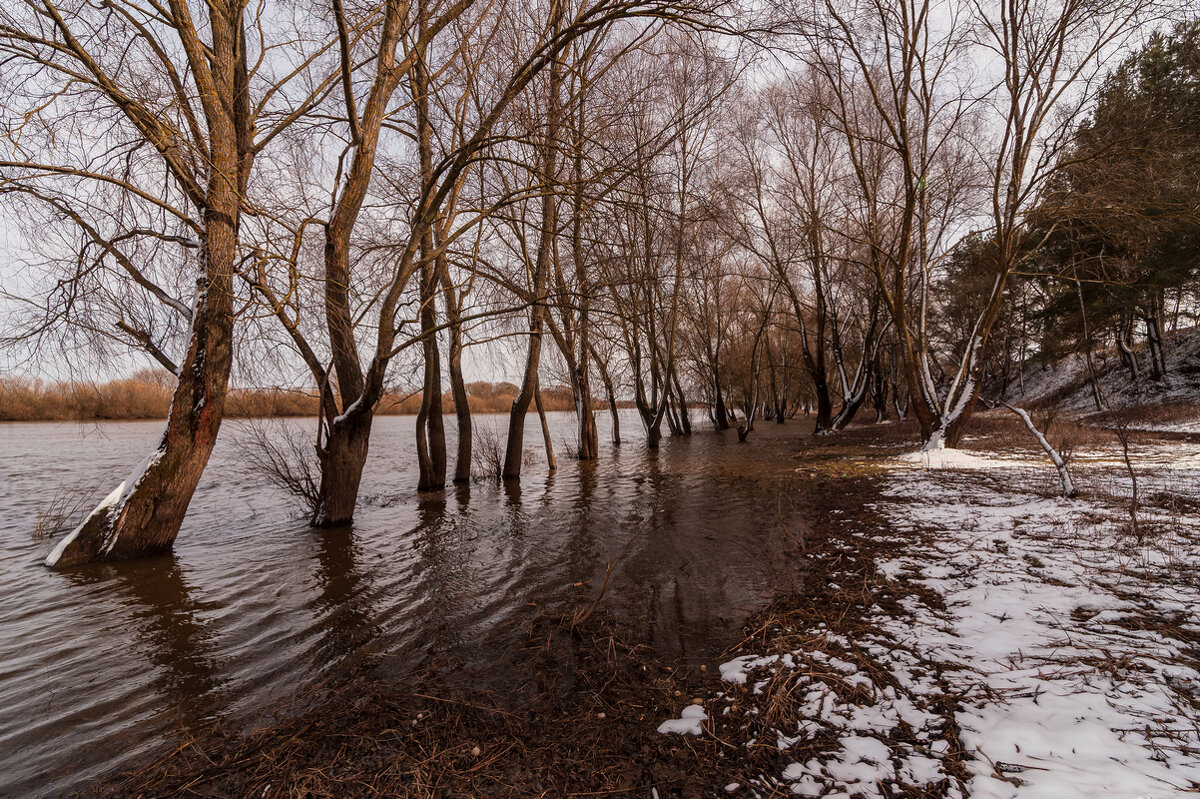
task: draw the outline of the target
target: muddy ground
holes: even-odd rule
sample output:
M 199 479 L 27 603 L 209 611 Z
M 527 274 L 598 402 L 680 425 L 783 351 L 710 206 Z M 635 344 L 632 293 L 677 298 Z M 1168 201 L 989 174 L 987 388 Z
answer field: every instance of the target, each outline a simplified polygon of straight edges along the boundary
M 812 439 L 796 424 L 794 484 L 780 484 L 780 496 L 795 504 L 806 525 L 779 525 L 774 535 L 799 558 L 799 590 L 780 596 L 746 620 L 739 635 L 715 644 L 726 655 L 705 663 L 674 661 L 649 647 L 636 616 L 612 610 L 598 585 L 581 585 L 557 606 L 533 608 L 520 626 L 496 632 L 519 645 L 518 674 L 468 673 L 444 663 L 408 664 L 401 653 L 362 652 L 330 679 L 262 715 L 255 725 L 232 728 L 218 720 L 209 729 L 191 733 L 135 770 L 112 777 L 80 794 L 88 796 L 295 797 L 702 797 L 727 795 L 726 787 L 810 756 L 833 743 L 818 736 L 781 753 L 766 733 L 798 703 L 782 682 L 757 693 L 723 683 L 716 667 L 738 651 L 779 651 L 806 646 L 793 631 L 819 629 L 857 639 L 870 624 L 872 605 L 898 617 L 906 613 L 901 600 L 936 608 L 939 595 L 912 583 L 881 578 L 874 564 L 923 543 L 920 530 L 875 541 L 853 532 L 885 525 L 872 506 L 879 499 L 879 458 L 913 448 L 917 434 L 910 426 L 857 427 L 836 438 Z M 944 757 L 952 777 L 934 786 L 880 785 L 894 797 L 942 796 L 961 788 L 963 751 L 955 747 L 954 698 L 949 692 L 925 709 L 946 719 L 942 735 L 953 744 Z M 656 727 L 690 703 L 712 703 L 720 694 L 754 710 L 729 717 L 712 711 L 701 736 L 659 734 Z M 889 685 L 889 676 L 860 651 L 829 652 L 858 665 L 879 685 Z M 995 420 L 981 424 L 980 436 L 1013 436 L 1014 427 Z M 908 732 L 901 726 L 894 734 L 900 744 Z

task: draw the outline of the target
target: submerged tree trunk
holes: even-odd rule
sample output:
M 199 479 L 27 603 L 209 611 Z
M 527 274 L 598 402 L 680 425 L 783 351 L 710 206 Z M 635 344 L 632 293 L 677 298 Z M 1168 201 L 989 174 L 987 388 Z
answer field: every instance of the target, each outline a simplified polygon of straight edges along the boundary
M 542 307 L 538 302 L 532 311 L 531 325 L 524 376 L 520 390 L 511 407 L 502 477 L 506 480 L 516 480 L 520 478 L 524 451 L 524 432 L 526 415 L 537 394 L 537 390 L 543 328 Z
M 581 460 L 594 460 L 599 457 L 598 444 L 598 430 L 593 407 L 589 381 L 586 376 L 587 368 L 582 365 L 577 369 L 577 381 L 580 385 L 576 400 L 576 406 L 578 447 L 577 458 Z
M 675 389 L 675 396 L 678 402 L 679 424 L 684 435 L 692 435 L 691 420 L 688 411 L 687 402 L 683 392 L 682 386 L 677 373 L 673 369 L 673 381 Z
M 442 398 L 440 355 L 436 334 L 436 321 L 434 303 L 434 289 L 436 276 L 432 265 L 427 263 L 422 268 L 422 289 L 423 305 L 420 314 L 422 332 L 425 337 L 423 343 L 424 369 L 422 402 L 416 418 L 416 433 L 419 474 L 417 491 L 432 491 L 444 488 L 446 476 L 446 452 Z
M 452 395 L 454 401 L 458 436 L 454 478 L 453 483 L 470 483 L 471 473 L 473 425 L 461 364 L 463 348 L 462 337 L 461 310 L 447 274 L 442 274 L 445 285 L 446 309 L 449 325 L 448 371 Z
M 373 414 L 370 409 L 352 408 L 348 414 L 337 418 L 331 426 L 328 438 L 319 451 L 321 474 L 317 506 L 310 523 L 316 527 L 331 527 L 350 523 L 353 519 L 363 470 L 368 455 Z
M 543 438 L 547 461 L 547 466 L 550 471 L 557 471 L 557 461 L 554 450 L 551 434 L 543 404 L 540 387 L 535 390 L 535 405 L 539 417 Z
M 728 430 L 730 426 L 729 416 L 724 399 L 719 376 L 714 369 L 713 380 L 714 378 L 714 424 L 717 430 Z
M 540 222 L 540 239 L 534 265 L 528 351 L 521 388 L 511 407 L 507 441 L 502 477 L 506 480 L 519 480 L 523 461 L 525 419 L 530 405 L 538 391 L 540 360 L 546 312 L 546 294 L 557 231 L 557 215 L 555 189 L 562 110 L 559 96 L 563 82 L 563 63 L 556 57 L 549 65 L 549 71 L 545 136 L 540 146 L 541 205 Z M 556 33 L 561 23 L 563 5 L 553 3 L 551 26 Z
M 311 523 L 315 526 L 335 526 L 352 521 L 368 449 L 373 416 L 383 391 L 383 379 L 388 358 L 377 356 L 364 374 L 355 333 L 356 318 L 351 306 L 352 275 L 350 253 L 352 236 L 370 185 L 381 130 L 392 94 L 398 85 L 402 73 L 395 68 L 396 49 L 401 37 L 401 3 L 386 4 L 375 60 L 376 71 L 362 113 L 354 127 L 353 151 L 336 194 L 336 202 L 325 229 L 323 300 L 326 326 L 341 412 L 336 414 L 336 407 L 324 408 L 325 442 L 317 447 L 322 477 Z M 415 223 L 410 235 L 420 237 L 410 241 L 404 259 L 413 256 L 412 246 L 428 233 L 428 221 Z M 349 92 L 345 98 L 350 116 L 356 115 Z M 380 330 L 380 338 L 389 340 L 394 330 Z M 348 84 L 352 77 L 345 62 L 343 78 Z M 330 394 L 329 406 L 336 405 Z
M 420 241 L 420 277 L 419 294 L 421 305 L 419 313 L 424 361 L 422 400 L 416 422 L 418 466 L 418 491 L 432 491 L 444 488 L 446 475 L 446 453 L 442 399 L 440 352 L 436 335 L 437 323 L 436 298 L 444 261 L 437 253 L 434 232 L 431 226 Z M 416 110 L 417 138 L 422 185 L 427 192 L 434 184 L 433 163 L 433 125 L 430 117 L 428 93 L 429 81 L 424 58 L 417 60 L 413 67 L 413 87 Z M 425 24 L 422 16 L 421 28 Z
M 607 366 L 607 362 L 597 354 L 593 346 L 589 342 L 589 349 L 595 362 L 605 389 L 607 401 L 612 421 L 611 440 L 613 444 L 619 446 L 621 442 L 620 427 L 620 421 L 613 382 Z
M 165 432 L 155 452 L 90 513 L 87 519 L 55 547 L 45 561 L 47 566 L 64 567 L 97 560 L 118 560 L 161 552 L 171 548 L 216 441 L 222 418 L 232 358 L 232 230 L 216 234 L 210 229 L 209 253 L 220 253 L 228 270 L 223 281 L 204 287 L 195 310 L 191 343 L 173 398 Z
M 445 485 L 447 464 L 440 373 L 440 358 L 436 344 L 427 349 L 423 397 L 416 419 L 416 429 L 418 464 L 418 491 L 433 491 L 442 489 Z

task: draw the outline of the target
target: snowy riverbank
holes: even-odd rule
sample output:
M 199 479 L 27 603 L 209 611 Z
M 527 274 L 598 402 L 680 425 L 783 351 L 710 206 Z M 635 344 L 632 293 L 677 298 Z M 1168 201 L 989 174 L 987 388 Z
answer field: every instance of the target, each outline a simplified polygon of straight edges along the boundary
M 1200 784 L 1200 447 L 1170 443 L 1135 451 L 1141 504 L 1135 524 L 1129 514 L 1129 485 L 1110 453 L 1082 453 L 1076 468 L 1085 499 L 1054 498 L 1048 464 L 981 451 L 927 465 L 907 456 L 887 462 L 870 520 L 858 519 L 845 529 L 845 567 L 830 568 L 831 589 L 860 591 L 865 606 L 859 623 L 778 629 L 776 651 L 746 651 L 720 668 L 728 689 L 708 703 L 710 719 L 699 731 L 735 745 L 779 750 L 770 767 L 728 785 L 730 795 L 874 797 L 939 795 L 996 799 L 1063 799 L 1098 796 L 1166 798 Z M 855 562 L 871 551 L 888 553 L 866 566 Z

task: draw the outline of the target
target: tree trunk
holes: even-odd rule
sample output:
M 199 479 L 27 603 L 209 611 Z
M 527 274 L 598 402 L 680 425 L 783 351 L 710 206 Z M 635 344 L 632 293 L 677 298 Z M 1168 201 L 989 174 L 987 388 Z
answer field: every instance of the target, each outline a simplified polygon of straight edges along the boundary
M 1130 345 L 1132 323 L 1132 317 L 1122 320 L 1121 327 L 1117 335 L 1117 344 L 1123 361 L 1129 370 L 1131 381 L 1136 384 L 1140 381 L 1140 365 L 1135 352 Z
M 675 389 L 675 395 L 678 402 L 679 421 L 681 429 L 684 435 L 690 436 L 692 433 L 691 421 L 688 412 L 687 404 L 677 372 L 673 371 L 673 381 Z
M 598 446 L 598 433 L 592 401 L 589 376 L 586 344 L 581 347 L 581 360 L 575 371 L 575 394 L 578 446 L 577 459 L 582 460 L 594 460 L 599 457 Z
M 666 394 L 666 412 L 665 416 L 670 434 L 673 436 L 679 436 L 683 434 L 682 428 L 677 411 L 677 404 L 674 399 L 673 394 L 669 389 Z
M 649 449 L 658 449 L 661 441 L 661 426 L 656 424 L 647 428 L 647 445 Z
M 596 364 L 604 387 L 612 421 L 611 439 L 613 444 L 619 446 L 621 442 L 620 429 L 620 421 L 613 383 L 605 360 L 598 356 L 596 352 L 589 342 L 589 349 Z
M 59 543 L 45 560 L 47 566 L 64 567 L 97 560 L 120 560 L 171 549 L 213 448 L 221 425 L 232 361 L 234 259 L 236 254 L 240 208 L 253 159 L 245 41 L 242 13 L 221 14 L 210 7 L 211 44 L 209 68 L 217 95 L 204 105 L 209 134 L 210 162 L 204 215 L 203 278 L 199 281 L 187 352 L 180 369 L 165 431 L 159 445 L 138 469 L 91 512 L 86 520 Z
M 728 412 L 726 407 L 718 373 L 714 370 L 713 374 L 714 386 L 714 403 L 715 425 L 717 430 L 724 430 L 730 427 Z
M 534 267 L 528 351 L 521 388 L 511 408 L 504 466 L 502 476 L 506 480 L 519 480 L 523 461 L 525 416 L 538 390 L 538 375 L 546 310 L 545 298 L 557 229 L 556 194 L 557 160 L 562 111 L 560 97 L 563 80 L 563 63 L 556 57 L 549 66 L 545 138 L 540 147 L 542 192 L 540 222 L 540 239 Z M 563 4 L 552 4 L 551 26 L 557 34 L 561 23 Z
M 363 468 L 366 461 L 373 416 L 382 392 L 387 358 L 379 358 L 379 348 L 369 370 L 364 374 L 355 333 L 356 318 L 351 306 L 352 273 L 350 263 L 351 238 L 365 200 L 374 170 L 380 132 L 390 100 L 401 76 L 394 67 L 396 50 L 401 34 L 401 5 L 387 4 L 375 59 L 376 72 L 357 127 L 354 148 L 336 196 L 336 202 L 325 228 L 324 312 L 330 351 L 342 413 L 333 416 L 325 411 L 326 441 L 317 451 L 322 471 L 318 499 L 311 522 L 314 526 L 331 526 L 349 523 L 353 517 Z M 428 231 L 428 222 L 418 222 L 410 235 L 423 237 Z M 395 331 L 382 330 L 381 338 L 390 337 Z
M 471 473 L 473 426 L 471 413 L 461 365 L 463 347 L 461 323 L 458 318 L 458 309 L 451 311 L 448 305 L 448 314 L 453 314 L 449 328 L 448 370 L 456 417 L 458 437 L 455 470 L 453 482 L 457 484 L 470 483 Z
M 1146 330 L 1148 348 L 1151 358 L 1151 377 L 1155 380 L 1161 380 L 1166 374 L 1166 368 L 1161 339 L 1159 317 L 1156 307 L 1152 307 L 1144 318 L 1144 322 Z
M 525 370 L 521 388 L 511 407 L 502 478 L 506 480 L 519 480 L 524 453 L 524 432 L 526 415 L 537 393 L 538 375 L 542 337 L 542 318 L 539 305 L 535 305 L 533 310 Z
M 421 270 L 423 306 L 420 313 L 422 331 L 425 336 L 423 343 L 424 369 L 422 402 L 416 419 L 416 433 L 419 474 L 418 481 L 418 491 L 434 491 L 444 488 L 446 476 L 446 452 L 442 398 L 440 355 L 436 334 L 436 320 L 434 303 L 435 277 L 433 265 L 426 261 Z
M 419 293 L 421 305 L 419 314 L 424 362 L 422 402 L 416 420 L 419 492 L 440 490 L 445 487 L 446 469 L 446 453 L 442 399 L 440 353 L 436 335 L 437 319 L 436 297 L 444 262 L 437 252 L 432 225 L 422 237 L 420 244 Z M 423 56 L 413 65 L 413 86 L 416 109 L 417 139 L 422 185 L 425 191 L 430 191 L 434 183 L 433 166 L 432 123 L 429 110 L 429 80 Z M 425 10 L 422 5 L 419 24 L 422 31 L 426 27 Z
M 542 432 L 548 467 L 549 471 L 557 471 L 557 462 L 552 441 L 552 438 L 543 404 L 540 386 L 535 392 L 535 405 L 539 418 Z
M 320 451 L 321 473 L 318 500 L 311 522 L 314 527 L 331 527 L 350 523 L 353 519 L 363 470 L 368 454 L 373 414 L 369 409 L 353 409 L 350 413 L 336 419 L 330 427 L 329 437 Z
M 1081 282 L 1077 276 L 1074 280 L 1081 317 L 1082 324 L 1083 342 L 1085 350 L 1085 361 L 1091 386 L 1095 410 L 1100 411 L 1105 407 L 1097 375 L 1094 367 L 1093 350 L 1093 344 Z
M 157 449 L 91 513 L 86 520 L 56 546 L 45 561 L 47 566 L 64 567 L 99 560 L 119 560 L 161 552 L 171 548 L 216 441 L 222 418 L 232 358 L 232 230 L 210 231 L 208 253 L 223 256 L 227 279 L 204 290 L 195 312 L 190 346 L 174 395 L 164 435 Z

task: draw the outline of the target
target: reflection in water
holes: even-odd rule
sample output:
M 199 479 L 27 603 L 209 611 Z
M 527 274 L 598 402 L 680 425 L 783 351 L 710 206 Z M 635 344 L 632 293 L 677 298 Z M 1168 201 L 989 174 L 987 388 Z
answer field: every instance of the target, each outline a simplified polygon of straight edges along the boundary
M 789 435 L 801 435 L 799 428 L 765 428 L 750 445 L 739 446 L 733 434 L 699 433 L 689 439 L 668 439 L 657 452 L 629 442 L 619 450 L 606 444 L 599 461 L 564 461 L 552 476 L 539 465 L 527 469 L 524 483 L 487 481 L 422 496 L 408 492 L 387 503 L 363 504 L 354 526 L 312 531 L 259 476 L 248 472 L 236 444 L 238 421 L 229 422 L 171 557 L 54 573 L 39 566 L 47 544 L 29 537 L 43 485 L 83 481 L 100 486 L 121 478 L 161 432 L 159 423 L 106 424 L 104 440 L 82 439 L 75 425 L 0 426 L 0 636 L 0 795 L 37 796 L 58 794 L 163 742 L 177 727 L 214 714 L 241 718 L 322 678 L 334 664 L 376 652 L 401 671 L 403 660 L 486 667 L 495 681 L 520 679 L 521 626 L 533 615 L 584 591 L 598 591 L 609 563 L 618 556 L 604 602 L 669 657 L 713 657 L 723 649 L 747 613 L 769 600 L 775 584 L 788 589 L 800 555 L 779 549 L 784 536 L 772 537 L 779 481 L 791 474 Z M 396 496 L 396 486 L 416 485 L 410 419 L 381 417 L 362 494 Z M 571 415 L 550 415 L 557 435 L 574 429 Z M 92 459 L 64 459 L 63 454 L 96 448 Z M 499 428 L 506 418 L 480 419 Z
M 467 540 L 462 524 L 468 506 L 461 505 L 458 514 L 449 514 L 444 498 L 422 497 L 418 507 L 418 523 L 409 535 L 418 553 L 416 573 L 422 587 L 421 591 L 432 611 L 427 635 L 452 647 L 463 643 L 461 621 L 466 614 L 466 605 L 470 600 L 470 592 L 463 589 L 472 582 L 466 558 Z
M 320 669 L 362 649 L 379 635 L 380 630 L 375 621 L 370 602 L 370 578 L 360 570 L 353 524 L 311 531 L 315 542 L 316 567 L 315 577 L 319 592 L 309 604 L 314 614 L 314 628 L 318 639 L 311 649 L 313 668 Z
M 177 557 L 171 553 L 118 564 L 97 564 L 85 570 L 66 573 L 67 579 L 111 590 L 114 596 L 128 612 L 127 617 L 132 622 L 136 649 L 154 666 L 151 684 L 162 696 L 164 706 L 177 708 L 182 716 L 193 714 L 206 715 L 217 702 L 216 693 L 221 684 L 214 631 L 204 616 L 205 607 L 194 598 Z
M 602 511 L 594 506 L 593 501 L 597 484 L 597 465 L 595 461 L 582 461 L 577 464 L 577 489 L 574 503 L 576 532 L 567 538 L 567 563 L 571 574 L 586 577 L 598 555 L 594 530 L 597 526 L 598 517 Z
M 519 507 L 522 494 L 522 489 L 521 482 L 517 480 L 503 480 L 502 484 L 507 502 L 509 507 Z

